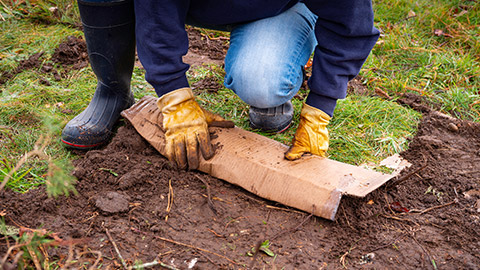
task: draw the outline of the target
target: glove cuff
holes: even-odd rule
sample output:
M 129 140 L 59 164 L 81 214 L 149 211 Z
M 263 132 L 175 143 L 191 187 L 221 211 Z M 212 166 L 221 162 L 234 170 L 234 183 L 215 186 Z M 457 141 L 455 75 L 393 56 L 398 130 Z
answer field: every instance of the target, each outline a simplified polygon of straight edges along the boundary
M 157 105 L 162 112 L 164 112 L 170 108 L 186 101 L 194 99 L 194 95 L 191 89 L 187 87 L 183 88 L 181 88 L 170 92 L 160 97 L 157 102 Z
M 304 103 L 301 112 L 301 116 L 307 118 L 311 118 L 319 120 L 322 122 L 327 123 L 331 120 L 331 117 L 326 113 L 321 110 Z

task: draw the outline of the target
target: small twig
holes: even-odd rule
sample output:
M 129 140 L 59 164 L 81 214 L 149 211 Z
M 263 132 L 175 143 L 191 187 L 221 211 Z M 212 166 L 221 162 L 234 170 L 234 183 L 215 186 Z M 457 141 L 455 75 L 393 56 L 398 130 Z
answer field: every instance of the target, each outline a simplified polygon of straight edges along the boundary
M 292 228 L 285 230 L 282 231 L 276 234 L 269 239 L 271 241 L 275 239 L 276 239 L 284 234 L 288 233 L 292 233 L 296 231 L 301 227 L 313 216 L 313 212 L 315 212 L 315 210 L 314 209 L 310 215 L 309 215 L 296 226 Z
M 411 209 L 409 212 L 420 213 L 418 214 L 423 214 L 432 210 L 445 207 L 458 202 L 458 199 L 454 199 L 454 200 L 448 203 L 447 203 L 440 205 L 435 206 L 422 210 L 415 209 Z
M 256 262 L 256 259 L 258 256 L 261 245 L 261 244 L 265 241 L 261 238 L 256 244 L 253 250 L 253 254 L 249 268 L 249 269 L 253 269 Z M 265 225 L 267 225 L 267 226 L 264 226 L 264 230 L 265 230 L 263 239 L 266 239 L 267 237 L 268 228 L 268 222 L 270 217 L 271 211 L 270 209 L 267 214 L 267 217 L 265 221 Z
M 166 211 L 167 213 L 165 217 L 165 222 L 169 221 L 168 220 L 169 214 L 171 210 L 174 200 L 174 196 L 173 189 L 171 183 L 171 178 L 169 181 L 169 191 L 167 199 L 167 206 Z
M 213 203 L 211 199 L 211 191 L 210 187 L 206 181 L 206 180 L 201 177 L 200 176 L 195 174 L 194 176 L 198 179 L 206 186 L 207 194 L 207 202 L 210 208 L 216 216 L 217 214 L 218 216 L 218 212 Z
M 206 255 L 199 251 L 197 251 L 201 256 L 205 257 L 208 261 L 214 265 L 219 265 L 211 259 Z
M 67 258 L 65 262 L 65 265 L 60 269 L 68 269 L 68 265 L 69 267 L 73 259 L 73 249 L 74 245 L 72 244 L 73 245 L 69 245 L 69 250 Z
M 289 212 L 298 213 L 303 214 L 304 212 L 298 210 L 285 208 L 273 206 L 271 205 L 265 205 L 266 209 L 267 208 L 278 210 Z
M 31 258 L 34 263 L 36 269 L 38 270 L 42 270 L 42 268 L 39 261 L 38 257 L 35 252 L 30 245 L 26 245 L 27 250 L 30 255 Z
M 343 254 L 340 259 L 340 262 L 345 269 L 347 268 L 346 263 L 346 256 L 347 258 L 348 254 L 352 253 L 350 252 L 352 251 L 357 247 L 351 247 L 348 251 Z
M 348 226 L 352 229 L 354 229 L 350 224 L 347 216 L 345 212 L 345 210 L 343 204 L 341 204 L 342 212 L 344 216 Z
M 18 262 L 23 255 L 24 253 L 23 251 L 19 251 L 14 258 L 13 263 L 12 261 L 12 265 L 15 265 L 13 266 L 17 265 Z
M 3 267 L 7 260 L 7 259 L 10 255 L 12 251 L 16 249 L 24 246 L 28 244 L 25 243 L 20 244 L 14 245 L 9 248 L 4 256 L 0 262 L 0 267 Z
M 312 213 L 302 220 L 299 224 L 294 227 L 284 230 L 281 231 L 271 237 L 265 237 L 270 241 L 272 241 L 283 235 L 287 233 L 292 233 L 296 231 L 302 226 L 312 217 L 314 212 L 315 212 L 315 206 L 313 206 L 313 208 Z M 252 261 L 249 268 L 253 268 L 254 265 L 256 260 L 257 255 L 259 251 L 261 244 L 266 240 L 264 239 L 260 239 L 256 244 L 252 258 Z
M 236 265 L 238 265 L 238 263 L 222 255 L 202 248 L 196 247 L 192 245 L 179 242 L 169 239 L 154 235 L 150 235 L 152 237 L 153 237 L 160 240 L 171 243 L 181 246 L 187 247 L 201 251 L 212 254 L 219 257 L 224 259 Z M 147 235 L 148 235 L 150 234 L 148 234 L 133 227 L 130 228 L 133 230 L 133 231 Z
M 46 249 L 45 250 L 45 246 L 42 245 L 38 247 L 43 254 L 44 256 L 43 264 L 43 268 L 44 270 L 48 270 L 50 269 L 48 253 Z
M 225 238 L 225 236 L 220 234 L 216 232 L 212 229 L 207 228 L 207 230 L 211 232 L 216 236 L 220 238 Z
M 395 214 L 395 213 L 391 208 L 388 198 L 387 194 L 385 193 L 384 192 L 384 196 L 386 203 L 386 204 L 388 208 L 391 212 L 394 216 Z
M 426 168 L 427 167 L 427 163 L 425 160 L 424 163 L 422 166 L 415 170 L 400 178 L 394 182 L 389 186 L 386 189 L 386 191 L 388 191 L 392 189 L 394 187 L 407 180 L 412 176 L 422 170 Z
M 429 261 L 432 265 L 435 270 L 437 269 L 435 262 L 431 257 L 429 252 L 418 242 L 414 235 L 410 235 L 409 233 L 410 236 L 418 246 L 422 247 L 421 248 L 427 256 Z
M 407 219 L 403 219 L 396 216 L 391 216 L 383 214 L 380 215 L 383 216 L 383 217 L 399 221 L 403 221 L 410 222 L 416 225 L 417 226 L 419 226 L 419 224 L 411 220 Z
M 109 232 L 108 229 L 104 229 L 106 230 L 106 233 L 116 252 L 118 256 L 121 261 L 122 264 L 125 269 L 128 269 L 128 267 L 119 250 L 115 242 Z
M 218 37 L 211 37 L 208 33 L 204 34 L 206 33 L 199 33 L 203 36 L 206 36 L 208 39 L 213 40 L 228 40 L 231 38 L 227 37 L 220 36 Z M 208 43 L 208 40 L 207 41 Z
M 179 270 L 173 266 L 168 265 L 161 262 L 154 260 L 156 261 L 148 262 L 150 263 L 145 263 L 141 265 L 136 265 L 130 268 L 133 269 L 141 269 L 149 267 L 152 267 L 158 265 L 162 266 L 164 268 L 172 270 Z
M 380 246 L 370 251 L 369 253 L 372 253 L 378 250 L 382 249 L 386 247 L 388 247 L 400 240 L 404 238 L 405 237 L 406 237 L 405 235 L 401 235 L 399 236 L 392 241 L 386 244 Z
M 102 252 L 100 251 L 85 251 L 87 252 L 82 252 L 78 254 L 79 259 L 83 254 L 92 253 L 97 255 L 98 256 L 95 262 L 95 263 L 88 269 L 91 270 L 95 269 L 97 265 L 100 261 L 102 257 Z
M 214 40 L 228 40 L 231 38 L 225 37 L 220 36 L 218 37 L 212 37 L 208 36 L 209 39 Z

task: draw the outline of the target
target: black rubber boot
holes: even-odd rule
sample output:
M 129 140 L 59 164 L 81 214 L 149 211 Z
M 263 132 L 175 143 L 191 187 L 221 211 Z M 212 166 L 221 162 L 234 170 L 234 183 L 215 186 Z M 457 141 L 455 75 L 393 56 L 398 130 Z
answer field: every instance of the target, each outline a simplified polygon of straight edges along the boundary
M 70 121 L 65 127 L 62 133 L 62 142 L 71 147 L 81 149 L 90 149 L 105 143 L 111 138 L 113 126 L 119 118 L 121 111 L 130 107 L 134 102 L 133 94 L 130 90 L 130 84 L 135 58 L 135 22 L 133 0 L 121 1 L 110 3 L 98 3 L 86 2 L 79 0 L 78 5 L 82 20 L 87 47 L 91 66 L 98 80 L 96 91 L 89 105 L 85 110 Z
M 286 130 L 290 125 L 292 121 L 294 112 L 293 107 L 291 101 L 289 101 L 277 107 L 261 109 L 251 106 L 249 112 L 249 116 L 250 124 L 251 128 L 258 129 L 267 132 L 273 132 L 280 133 Z

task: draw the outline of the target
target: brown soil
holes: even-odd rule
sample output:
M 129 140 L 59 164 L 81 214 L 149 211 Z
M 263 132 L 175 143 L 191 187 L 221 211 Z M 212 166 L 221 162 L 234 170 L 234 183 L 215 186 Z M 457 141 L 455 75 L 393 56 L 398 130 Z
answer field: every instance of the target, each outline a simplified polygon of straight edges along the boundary
M 89 151 L 76 161 L 74 174 L 79 180 L 77 186 L 78 196 L 48 198 L 43 187 L 20 195 L 7 190 L 0 198 L 1 204 L 0 211 L 9 225 L 20 225 L 31 228 L 41 227 L 57 234 L 62 239 L 84 239 L 88 242 L 77 243 L 75 256 L 81 261 L 95 261 L 96 255 L 80 251 L 101 251 L 103 267 L 122 268 L 114 243 L 129 265 L 140 259 L 144 263 L 156 260 L 183 270 L 194 264 L 194 269 L 238 269 L 243 268 L 266 269 L 370 269 L 477 269 L 480 264 L 480 167 L 480 125 L 448 117 L 431 110 L 417 96 L 407 95 L 400 102 L 421 111 L 424 115 L 417 134 L 410 142 L 410 149 L 401 154 L 413 165 L 398 177 L 364 198 L 343 198 L 335 222 L 315 217 L 260 198 L 221 180 L 196 172 L 178 172 L 128 125 L 120 127 L 112 142 L 102 149 Z M 249 255 L 254 247 L 263 240 L 270 240 L 273 258 L 262 252 L 253 257 Z M 67 257 L 68 247 L 49 250 L 50 260 Z M 0 254 L 5 254 L 7 247 L 4 240 L 0 245 Z
M 223 87 L 223 83 L 219 82 L 217 78 L 212 76 L 213 77 L 207 77 L 198 81 L 199 82 L 194 83 L 191 85 L 192 89 L 196 90 L 197 89 L 206 91 L 210 93 L 216 93 L 219 89 Z M 194 91 L 197 92 L 199 91 Z
M 0 84 L 3 84 L 17 74 L 29 69 L 34 69 L 36 68 L 43 73 L 47 73 L 52 74 L 55 80 L 58 81 L 65 77 L 65 74 L 72 69 L 79 69 L 88 66 L 88 55 L 85 41 L 80 37 L 70 36 L 56 48 L 51 58 L 43 63 L 42 57 L 45 52 L 39 52 L 32 55 L 28 58 L 20 61 L 17 67 L 13 71 L 0 73 Z M 50 85 L 48 79 L 40 76 L 40 83 L 46 85 Z M 58 67 L 62 67 L 62 71 L 57 71 Z
M 207 33 L 203 33 L 196 28 L 188 27 L 187 31 L 189 39 L 189 51 L 183 59 L 186 63 L 190 64 L 193 69 L 201 65 L 206 68 L 210 68 L 209 65 L 213 64 L 219 66 L 224 66 L 223 60 L 228 49 L 228 40 L 218 38 L 214 38 L 207 36 Z M 224 85 L 214 76 L 208 76 L 190 85 L 197 93 L 202 91 L 206 91 L 210 93 L 215 93 Z
M 196 28 L 188 27 L 187 31 L 189 39 L 189 51 L 198 54 L 209 57 L 210 59 L 223 61 L 223 60 L 228 49 L 229 40 L 222 37 L 213 37 L 213 34 L 207 32 L 203 32 Z
M 51 58 L 51 62 L 60 64 L 65 67 L 69 67 L 68 71 L 74 69 L 79 69 L 87 66 L 89 61 L 86 44 L 82 37 L 69 36 L 66 41 L 62 42 L 56 49 L 53 54 Z

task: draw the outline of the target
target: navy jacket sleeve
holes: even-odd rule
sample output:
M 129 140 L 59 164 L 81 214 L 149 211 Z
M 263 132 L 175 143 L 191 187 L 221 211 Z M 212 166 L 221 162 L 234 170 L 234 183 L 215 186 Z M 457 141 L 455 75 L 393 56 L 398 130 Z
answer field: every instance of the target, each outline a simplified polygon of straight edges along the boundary
M 145 0 L 135 0 L 137 51 L 142 64 L 146 70 L 146 79 L 154 88 L 157 94 L 160 96 L 170 91 L 189 86 L 185 73 L 188 69 L 190 65 L 183 63 L 182 56 L 186 54 L 188 50 L 188 36 L 185 29 L 185 21 L 187 12 L 189 8 L 190 0 Z
M 304 0 L 304 2 L 311 11 L 318 16 L 315 28 L 315 33 L 318 44 L 315 49 L 312 71 L 312 75 L 308 83 L 310 90 L 306 103 L 322 110 L 332 117 L 337 99 L 346 98 L 348 81 L 357 75 L 377 40 L 380 32 L 374 27 L 373 13 L 371 0 Z

